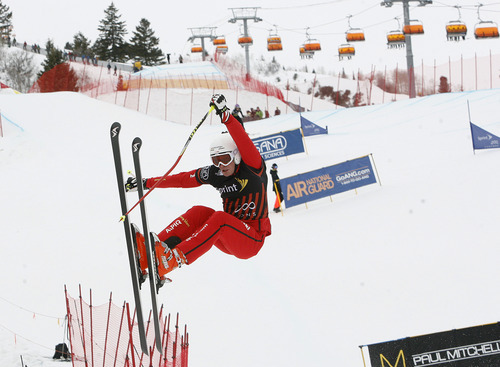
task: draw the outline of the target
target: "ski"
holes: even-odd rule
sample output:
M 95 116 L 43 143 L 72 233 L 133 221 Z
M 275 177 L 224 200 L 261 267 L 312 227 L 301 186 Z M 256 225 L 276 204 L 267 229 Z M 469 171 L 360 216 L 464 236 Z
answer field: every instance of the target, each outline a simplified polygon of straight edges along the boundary
M 146 209 L 144 199 L 140 203 L 140 210 L 146 250 L 150 285 L 151 300 L 152 306 L 155 335 L 155 344 L 159 353 L 162 354 L 162 337 L 159 319 L 157 301 L 157 270 L 155 262 L 154 242 L 150 241 L 150 236 L 147 235 L 148 231 L 148 225 Z M 132 143 L 132 151 L 139 199 L 143 197 L 144 192 L 142 182 L 142 177 L 139 154 L 142 146 L 142 140 L 137 136 Z
M 147 355 L 149 355 L 142 308 L 140 294 L 139 271 L 137 267 L 137 261 L 136 254 L 131 237 L 131 233 L 128 218 L 124 218 L 124 227 L 132 281 L 137 318 L 138 327 L 141 349 Z M 121 129 L 121 124 L 117 122 L 114 122 L 111 127 L 110 132 L 112 147 L 114 161 L 116 173 L 118 188 L 122 214 L 127 213 L 127 205 L 124 182 L 120 150 L 119 141 L 119 136 Z

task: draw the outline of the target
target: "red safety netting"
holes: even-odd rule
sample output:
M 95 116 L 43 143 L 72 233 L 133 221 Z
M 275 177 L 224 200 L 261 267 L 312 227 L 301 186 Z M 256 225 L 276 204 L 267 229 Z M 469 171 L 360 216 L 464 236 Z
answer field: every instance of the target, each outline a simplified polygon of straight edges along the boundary
M 63 63 L 44 73 L 34 84 L 29 91 L 29 93 L 37 92 L 41 93 L 63 91 L 72 91 L 79 92 L 79 77 L 69 63 Z
M 233 62 L 227 62 L 225 58 L 219 57 L 217 60 L 217 65 L 224 73 L 228 79 L 229 83 L 230 89 L 242 89 L 267 95 L 278 99 L 283 102 L 285 101 L 282 90 L 266 82 L 261 81 L 251 75 L 248 75 L 241 65 L 236 64 Z
M 188 339 L 187 328 L 185 328 L 184 335 L 179 335 L 178 320 L 178 314 L 175 326 L 175 331 L 170 330 L 170 316 L 162 316 L 163 307 L 160 312 L 160 328 L 162 332 L 162 356 L 154 346 L 155 337 L 151 319 L 151 311 L 148 318 L 145 314 L 147 338 L 150 349 L 150 356 L 142 353 L 139 340 L 138 326 L 133 308 L 127 302 L 120 307 L 112 303 L 111 296 L 107 304 L 93 306 L 91 300 L 89 304 L 83 300 L 81 294 L 78 299 L 70 296 L 66 293 L 70 345 L 73 366 L 82 367 L 96 366 L 105 367 L 132 367 L 145 365 L 163 367 L 188 367 Z
M 76 91 L 97 99 L 138 111 L 158 118 L 191 124 L 193 120 L 193 111 L 199 110 L 198 103 L 206 104 L 205 91 L 216 92 L 220 91 L 233 97 L 234 103 L 238 103 L 238 92 L 244 90 L 259 93 L 286 103 L 281 89 L 247 74 L 243 66 L 230 59 L 218 57 L 212 65 L 222 71 L 218 74 L 182 73 L 190 67 L 178 68 L 178 63 L 173 69 L 182 70 L 176 73 L 172 71 L 162 75 L 151 75 L 134 74 L 125 70 L 125 65 L 114 74 L 104 66 L 91 65 L 73 61 L 59 65 L 47 72 L 33 85 L 30 92 Z M 500 67 L 500 55 L 495 55 L 491 55 L 465 59 L 451 60 L 447 63 L 432 65 L 432 59 L 415 63 L 413 74 L 408 73 L 405 65 L 373 66 L 369 72 L 360 70 L 348 78 L 357 80 L 357 89 L 350 91 L 354 101 L 348 104 L 343 104 L 340 98 L 344 91 L 339 87 L 340 80 L 348 77 L 339 72 L 337 76 L 337 83 L 331 87 L 337 92 L 336 97 L 332 99 L 335 104 L 348 107 L 399 100 L 408 96 L 413 89 L 416 96 L 424 96 L 438 93 L 500 88 L 500 75 L 496 72 Z M 315 82 L 310 90 L 311 94 L 316 97 L 321 94 L 320 87 L 324 87 Z M 372 90 L 377 86 L 382 92 L 382 99 L 372 100 Z M 311 105 L 305 107 L 313 111 L 312 98 Z M 204 96 L 203 100 L 197 98 L 197 94 Z M 179 106 L 185 106 L 180 113 Z

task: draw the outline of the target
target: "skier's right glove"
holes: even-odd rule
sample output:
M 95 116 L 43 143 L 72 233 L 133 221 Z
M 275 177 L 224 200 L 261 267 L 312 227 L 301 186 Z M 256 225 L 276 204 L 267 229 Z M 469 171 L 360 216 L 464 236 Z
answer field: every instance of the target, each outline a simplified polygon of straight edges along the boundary
M 222 124 L 227 122 L 229 118 L 230 112 L 227 106 L 226 105 L 227 102 L 225 98 L 222 94 L 214 94 L 211 99 L 209 106 L 212 107 L 212 106 L 216 109 L 216 114 L 220 116 Z
M 126 184 L 125 182 L 125 191 L 128 192 L 133 192 L 137 191 L 137 179 L 134 177 L 130 177 L 127 180 Z M 147 179 L 143 178 L 142 181 L 143 189 L 145 190 L 149 189 L 146 186 Z

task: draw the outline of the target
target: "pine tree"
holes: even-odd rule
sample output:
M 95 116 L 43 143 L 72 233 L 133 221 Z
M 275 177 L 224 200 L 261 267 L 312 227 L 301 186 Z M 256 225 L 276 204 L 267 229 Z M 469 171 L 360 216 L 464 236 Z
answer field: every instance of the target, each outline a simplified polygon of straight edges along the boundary
M 72 68 L 71 68 L 69 63 L 65 63 L 63 56 L 63 52 L 59 49 L 55 47 L 52 41 L 48 40 L 46 44 L 46 50 L 47 54 L 46 58 L 42 64 L 42 69 L 38 75 L 38 79 L 37 83 L 40 92 L 69 91 L 78 91 L 78 77 Z
M 133 32 L 133 36 L 130 41 L 130 56 L 141 61 L 143 65 L 150 66 L 158 65 L 164 63 L 165 57 L 161 49 L 157 47 L 159 43 L 159 38 L 154 35 L 154 32 L 150 26 L 150 22 L 146 19 L 142 18 L 139 24 Z
M 91 41 L 84 36 L 82 32 L 78 32 L 78 33 L 74 35 L 72 46 L 72 49 L 74 54 L 79 56 L 84 55 L 88 55 L 92 53 L 91 46 Z
M 0 37 L 1 35 L 0 42 L 1 42 L 5 39 L 10 39 L 10 37 L 12 30 L 11 23 L 12 13 L 7 5 L 4 5 L 1 0 L 0 1 Z
M 47 53 L 46 57 L 42 65 L 42 69 L 37 75 L 39 78 L 46 72 L 52 69 L 56 66 L 60 64 L 64 63 L 63 52 L 55 47 L 51 39 L 49 39 L 46 44 L 45 48 Z
M 101 20 L 100 24 L 98 27 L 100 34 L 93 47 L 94 51 L 101 60 L 108 60 L 120 62 L 126 61 L 128 52 L 128 46 L 125 40 L 126 30 L 124 21 L 120 21 L 121 15 L 118 14 L 118 10 L 113 3 L 105 10 L 105 18 Z

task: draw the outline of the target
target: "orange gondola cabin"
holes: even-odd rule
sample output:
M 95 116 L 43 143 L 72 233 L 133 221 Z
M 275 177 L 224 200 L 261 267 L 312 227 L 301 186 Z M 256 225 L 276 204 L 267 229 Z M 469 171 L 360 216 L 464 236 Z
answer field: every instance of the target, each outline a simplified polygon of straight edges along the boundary
M 396 30 L 394 31 L 390 31 L 387 35 L 387 44 L 389 48 L 400 48 L 404 47 L 406 43 L 406 39 L 405 35 L 402 31 Z
M 216 48 L 216 52 L 222 54 L 226 54 L 228 51 L 228 46 L 226 45 L 217 45 Z
M 364 32 L 360 29 L 351 29 L 346 32 L 346 38 L 347 42 L 354 42 L 365 41 L 365 36 Z
M 281 38 L 277 35 L 270 35 L 267 39 L 267 47 L 268 51 L 279 51 L 283 49 L 282 47 Z
M 319 51 L 321 50 L 321 46 L 319 42 L 319 41 L 312 39 L 310 40 L 308 40 L 304 45 L 305 50 L 311 52 Z
M 203 52 L 203 48 L 199 45 L 193 45 L 191 48 L 191 52 L 194 53 L 201 53 Z
M 307 51 L 305 45 L 301 45 L 299 49 L 300 57 L 304 59 L 310 59 L 313 57 L 314 53 L 314 51 Z
M 343 44 L 338 47 L 339 56 L 339 60 L 343 60 L 345 58 L 351 59 L 355 54 L 355 49 L 353 45 L 347 44 Z
M 238 39 L 238 45 L 239 43 L 242 47 L 246 45 L 253 45 L 253 38 L 249 36 L 240 36 Z
M 499 34 L 498 27 L 496 23 L 491 21 L 482 21 L 476 25 L 474 34 L 476 39 L 493 38 L 498 38 Z
M 406 25 L 403 26 L 403 33 L 406 35 L 414 35 L 423 34 L 424 32 L 423 24 L 420 21 L 416 20 L 410 20 L 410 24 Z
M 450 41 L 457 41 L 461 39 L 465 40 L 465 39 L 467 32 L 467 28 L 466 24 L 460 21 L 451 21 L 446 24 L 446 29 L 447 39 Z
M 222 45 L 226 45 L 226 41 L 224 37 L 218 37 L 213 40 L 213 45 L 216 46 Z

